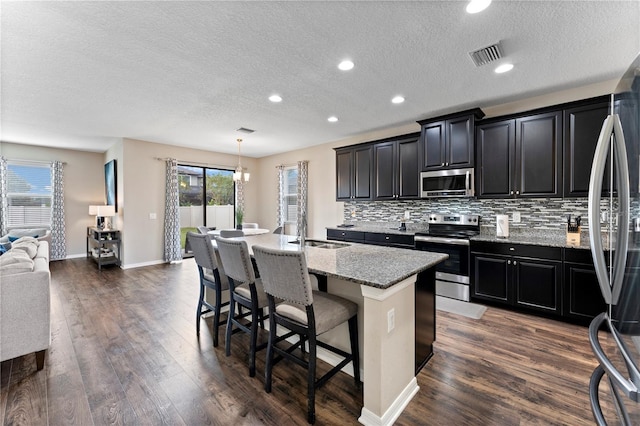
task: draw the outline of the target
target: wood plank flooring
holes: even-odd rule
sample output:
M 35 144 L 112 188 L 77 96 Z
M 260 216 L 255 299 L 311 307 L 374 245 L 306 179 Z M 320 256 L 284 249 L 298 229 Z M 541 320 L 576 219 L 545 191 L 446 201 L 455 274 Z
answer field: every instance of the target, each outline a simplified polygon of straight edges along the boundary
M 198 292 L 196 267 L 192 258 L 177 265 L 162 265 L 126 270 L 106 268 L 101 272 L 86 258 L 52 262 L 52 344 L 47 353 L 44 370 L 36 372 L 33 354 L 0 363 L 0 423 L 4 425 L 91 425 L 116 424 L 139 425 L 306 425 L 306 380 L 302 369 L 292 364 L 279 363 L 275 368 L 272 394 L 263 391 L 264 351 L 258 354 L 257 377 L 248 377 L 248 335 L 233 335 L 232 356 L 225 357 L 223 332 L 218 349 L 212 347 L 211 318 L 202 326 L 200 339 L 195 335 L 195 310 Z M 418 376 L 420 390 L 396 423 L 400 425 L 593 425 L 587 390 L 589 378 L 596 364 L 588 343 L 586 328 L 489 307 L 481 321 L 438 311 L 435 355 Z M 340 373 L 317 392 L 317 425 L 357 425 L 363 397 L 350 376 Z M 328 366 L 321 362 L 320 369 L 325 372 Z

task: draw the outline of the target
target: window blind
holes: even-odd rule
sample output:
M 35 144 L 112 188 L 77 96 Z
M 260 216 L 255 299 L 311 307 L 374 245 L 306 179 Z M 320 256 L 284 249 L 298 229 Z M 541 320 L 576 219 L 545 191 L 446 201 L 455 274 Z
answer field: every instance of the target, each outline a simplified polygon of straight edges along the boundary
M 52 186 L 51 177 L 51 167 L 49 163 L 16 161 L 8 160 L 7 165 L 7 227 L 51 227 Z
M 284 200 L 286 207 L 286 221 L 294 223 L 297 222 L 297 182 L 298 172 L 297 167 L 285 168 Z

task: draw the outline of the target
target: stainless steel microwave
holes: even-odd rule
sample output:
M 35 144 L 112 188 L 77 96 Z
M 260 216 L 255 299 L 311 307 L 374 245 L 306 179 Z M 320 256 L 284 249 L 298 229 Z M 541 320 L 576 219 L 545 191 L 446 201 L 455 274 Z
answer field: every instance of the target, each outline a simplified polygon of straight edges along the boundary
M 420 177 L 421 198 L 450 197 L 469 197 L 474 196 L 474 168 L 465 168 L 463 169 L 457 169 L 421 172 Z

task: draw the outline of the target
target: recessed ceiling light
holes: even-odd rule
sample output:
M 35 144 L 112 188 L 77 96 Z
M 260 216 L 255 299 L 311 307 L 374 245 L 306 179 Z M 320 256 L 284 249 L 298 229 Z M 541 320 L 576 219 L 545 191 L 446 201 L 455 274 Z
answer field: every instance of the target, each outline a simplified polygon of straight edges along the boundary
M 467 13 L 473 14 L 476 13 L 480 12 L 484 10 L 491 4 L 491 0 L 471 0 L 467 6 L 466 9 Z
M 494 69 L 495 73 L 504 73 L 509 71 L 514 68 L 513 64 L 507 63 L 505 63 Z
M 337 122 L 338 120 L 339 119 L 335 116 L 332 116 L 328 118 L 327 121 L 332 122 Z
M 354 64 L 352 61 L 348 60 L 343 60 L 345 61 L 340 62 L 338 66 L 339 69 L 345 71 L 351 70 L 354 66 Z
M 392 98 L 391 102 L 395 104 L 399 104 L 404 102 L 405 100 L 405 98 L 401 96 L 394 96 L 396 97 Z
M 269 98 L 270 101 L 276 103 L 281 102 L 282 100 L 281 96 L 274 94 L 275 95 L 271 95 Z

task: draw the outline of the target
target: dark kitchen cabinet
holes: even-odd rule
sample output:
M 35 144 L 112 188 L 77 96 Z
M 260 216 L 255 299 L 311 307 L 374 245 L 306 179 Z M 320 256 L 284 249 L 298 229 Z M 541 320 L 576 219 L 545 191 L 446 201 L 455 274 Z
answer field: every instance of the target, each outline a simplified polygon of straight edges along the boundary
M 478 126 L 476 135 L 478 160 L 476 170 L 477 196 L 487 198 L 502 198 L 511 197 L 514 186 L 515 161 L 515 120 L 505 120 Z
M 593 158 L 602 125 L 609 112 L 609 102 L 604 101 L 565 109 L 563 114 L 564 128 L 564 197 L 583 197 L 588 195 L 589 182 Z M 603 191 L 608 193 L 610 185 L 606 179 L 603 183 Z M 605 176 L 609 176 L 609 172 L 605 171 Z
M 403 248 L 408 248 L 413 249 L 415 244 L 413 234 L 403 234 L 387 233 L 369 232 L 365 232 L 364 242 L 368 244 L 374 244 L 378 245 L 391 246 Z
M 478 184 L 477 196 L 486 198 L 541 197 L 562 197 L 562 112 L 556 111 L 477 125 L 476 133 L 478 156 L 476 171 Z
M 327 240 L 334 240 L 352 242 L 363 243 L 365 238 L 365 233 L 361 231 L 340 230 L 336 229 L 327 229 Z
M 480 242 L 471 244 L 471 275 L 472 299 L 490 301 L 559 315 L 562 311 L 561 301 L 562 275 L 562 248 L 512 244 Z
M 395 140 L 377 143 L 373 145 L 374 155 L 374 200 L 412 199 L 419 198 L 419 133 Z
M 338 201 L 359 200 L 371 200 L 373 193 L 373 145 L 367 145 L 336 149 L 336 198 Z
M 607 307 L 602 296 L 595 270 L 590 250 L 565 249 L 564 277 L 563 288 L 563 316 L 577 320 L 581 320 L 585 323 L 589 322 L 596 316 L 601 313 L 606 311 Z
M 422 171 L 473 167 L 474 163 L 475 127 L 475 120 L 483 118 L 484 113 L 478 108 L 454 115 L 418 121 L 421 126 L 421 167 Z

